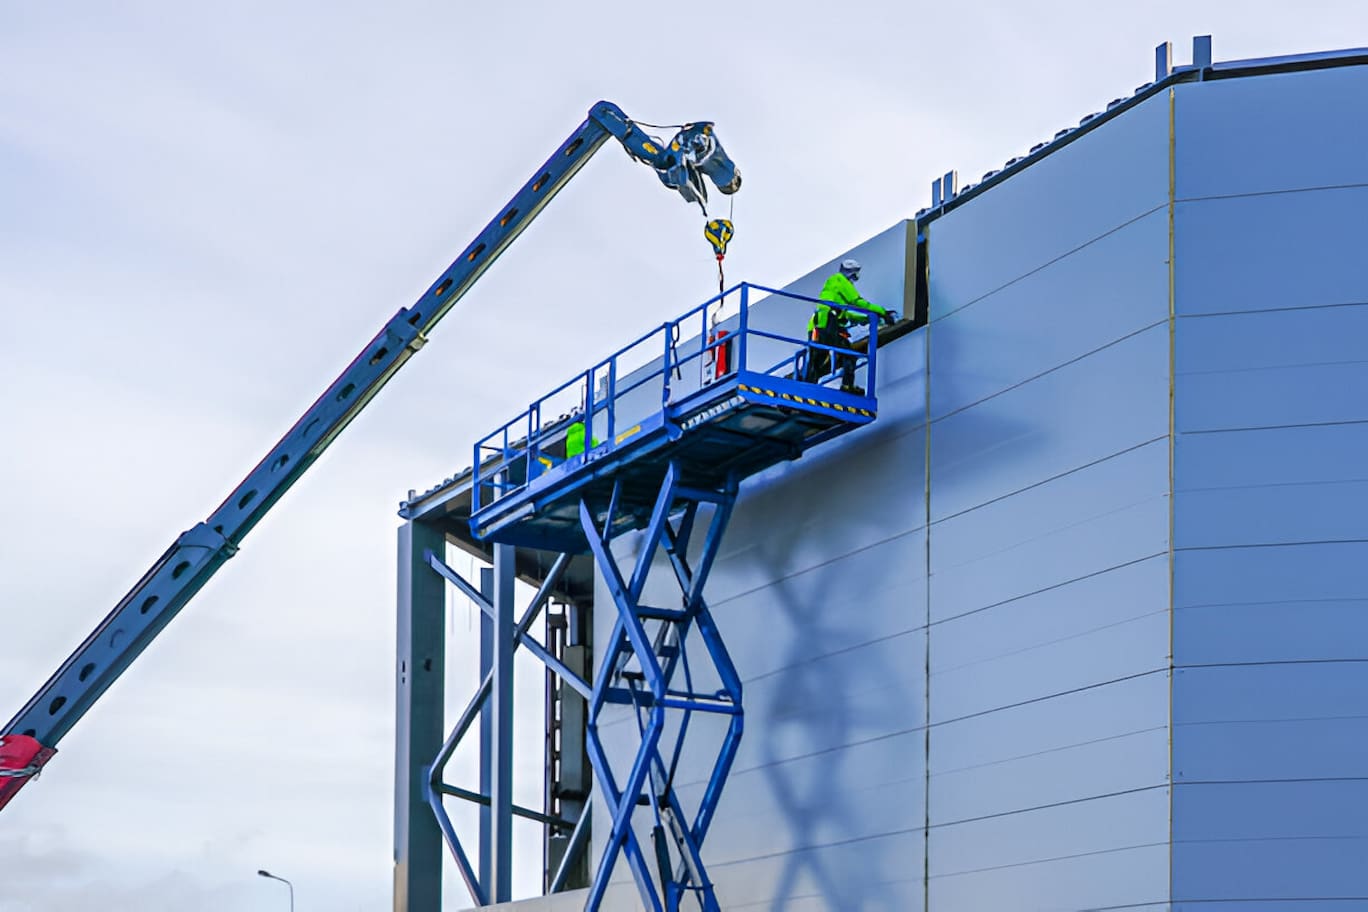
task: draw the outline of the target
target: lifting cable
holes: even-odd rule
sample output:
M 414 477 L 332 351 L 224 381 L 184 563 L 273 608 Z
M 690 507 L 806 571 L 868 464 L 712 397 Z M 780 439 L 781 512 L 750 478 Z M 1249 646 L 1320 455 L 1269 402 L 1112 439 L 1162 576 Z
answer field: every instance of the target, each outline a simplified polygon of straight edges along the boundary
M 632 119 L 628 119 L 628 123 L 632 125 L 654 129 L 682 129 L 688 125 L 684 124 L 663 125 L 654 124 Z
M 716 328 L 720 322 L 722 311 L 725 306 L 725 295 L 726 289 L 724 263 L 727 247 L 734 234 L 733 220 L 735 198 L 732 194 L 729 198 L 729 210 L 727 219 L 712 219 L 706 222 L 704 228 L 704 237 L 711 245 L 716 259 L 718 275 L 718 298 L 717 309 L 713 316 L 705 344 L 710 347 L 726 332 Z M 709 349 L 705 364 L 711 365 L 714 372 L 718 372 L 719 358 L 725 354 L 726 348 L 721 349 Z
M 712 219 L 706 222 L 704 228 L 704 237 L 711 244 L 717 263 L 719 296 L 725 292 L 724 260 L 728 245 L 734 234 L 734 194 L 729 199 L 729 208 L 728 219 Z

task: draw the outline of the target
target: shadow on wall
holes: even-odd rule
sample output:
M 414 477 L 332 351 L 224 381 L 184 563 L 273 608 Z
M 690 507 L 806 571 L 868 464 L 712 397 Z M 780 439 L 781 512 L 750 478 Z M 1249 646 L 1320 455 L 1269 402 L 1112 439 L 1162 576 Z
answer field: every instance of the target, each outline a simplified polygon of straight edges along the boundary
M 809 881 L 831 910 L 902 910 L 903 904 L 887 883 L 898 860 L 889 857 L 889 846 L 875 839 L 862 842 L 857 852 L 848 851 L 848 843 L 869 835 L 855 803 L 833 800 L 833 791 L 862 788 L 862 783 L 850 781 L 847 746 L 884 720 L 883 708 L 857 702 L 851 694 L 897 693 L 897 675 L 874 655 L 858 665 L 861 681 L 851 681 L 848 663 L 837 668 L 814 658 L 809 644 L 839 640 L 838 621 L 826 609 L 833 588 L 843 583 L 839 572 L 818 573 L 810 585 L 795 583 L 787 559 L 770 555 L 767 562 L 777 581 L 772 586 L 776 606 L 797 634 L 791 637 L 765 712 L 767 718 L 761 758 L 764 775 L 793 840 L 777 880 L 778 890 L 769 908 L 778 912 L 811 895 L 804 888 Z

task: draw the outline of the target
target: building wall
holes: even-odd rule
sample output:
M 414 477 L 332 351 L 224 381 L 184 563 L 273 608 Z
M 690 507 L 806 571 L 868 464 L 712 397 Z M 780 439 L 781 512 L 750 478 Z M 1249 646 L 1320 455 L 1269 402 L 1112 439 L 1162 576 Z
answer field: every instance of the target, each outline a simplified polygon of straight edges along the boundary
M 747 483 L 710 586 L 710 601 L 746 683 L 747 734 L 706 849 L 709 868 L 727 909 L 923 909 L 1070 909 L 1167 904 L 1168 892 L 1169 544 L 1169 99 L 1149 102 L 930 224 L 930 326 L 881 350 L 878 422 Z M 617 727 L 624 768 L 635 744 L 635 723 L 625 716 Z M 680 792 L 695 799 L 707 777 L 704 755 Z M 612 617 L 599 613 L 599 636 L 606 637 Z
M 930 324 L 880 351 L 879 421 L 747 482 L 708 596 L 745 683 L 747 732 L 704 852 L 724 908 L 780 910 L 1263 912 L 1358 908 L 1368 886 L 1368 392 L 1368 258 L 1362 250 L 1368 223 L 1368 67 L 1345 68 L 1184 84 L 1161 93 L 928 223 Z M 883 234 L 859 255 L 883 283 L 906 271 L 906 247 Z M 678 786 L 690 805 L 697 800 L 720 730 L 703 751 L 686 756 Z M 605 728 L 625 769 L 635 749 L 635 722 L 625 712 Z M 639 907 L 624 863 L 608 912 Z M 582 897 L 566 894 L 543 908 L 576 908 Z M 678 597 L 669 586 L 647 591 L 667 605 Z M 598 612 L 596 636 L 606 637 L 612 614 Z
M 1174 908 L 1180 910 L 1312 910 L 1353 908 L 1368 892 L 1368 597 L 1368 259 L 1363 252 L 1368 226 L 1368 68 L 1350 67 L 1180 86 L 1177 91 L 1175 473 Z

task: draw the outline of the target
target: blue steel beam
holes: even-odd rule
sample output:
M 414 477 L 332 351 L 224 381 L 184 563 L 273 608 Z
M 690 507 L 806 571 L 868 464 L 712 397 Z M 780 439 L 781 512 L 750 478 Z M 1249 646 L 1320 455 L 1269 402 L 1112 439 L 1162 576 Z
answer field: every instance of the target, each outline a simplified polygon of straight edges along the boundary
M 515 640 L 514 601 L 515 553 L 513 545 L 495 544 L 493 558 L 493 598 L 494 614 L 492 628 L 492 689 L 484 717 L 492 722 L 489 742 L 490 780 L 488 793 L 491 799 L 490 862 L 488 899 L 496 903 L 512 900 L 513 746 L 513 656 Z

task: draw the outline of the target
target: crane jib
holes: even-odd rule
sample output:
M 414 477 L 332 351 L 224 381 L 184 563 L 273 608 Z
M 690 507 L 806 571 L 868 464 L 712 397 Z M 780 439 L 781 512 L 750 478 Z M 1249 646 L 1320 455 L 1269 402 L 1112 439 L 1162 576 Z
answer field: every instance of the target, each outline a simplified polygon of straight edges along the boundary
M 610 136 L 618 139 L 631 156 L 652 166 L 665 184 L 692 203 L 689 186 L 674 186 L 662 168 L 663 144 L 644 133 L 616 106 L 602 101 L 591 109 L 588 116 L 412 306 L 399 310 L 208 518 L 180 535 L 0 733 L 0 809 L 53 754 L 59 741 L 226 561 L 236 553 L 243 539 L 426 340 L 427 335 Z M 736 170 L 714 139 L 713 166 L 730 181 Z M 730 188 L 718 184 L 722 192 L 733 192 L 740 181 L 736 175 Z M 711 134 L 711 123 L 688 125 Z

